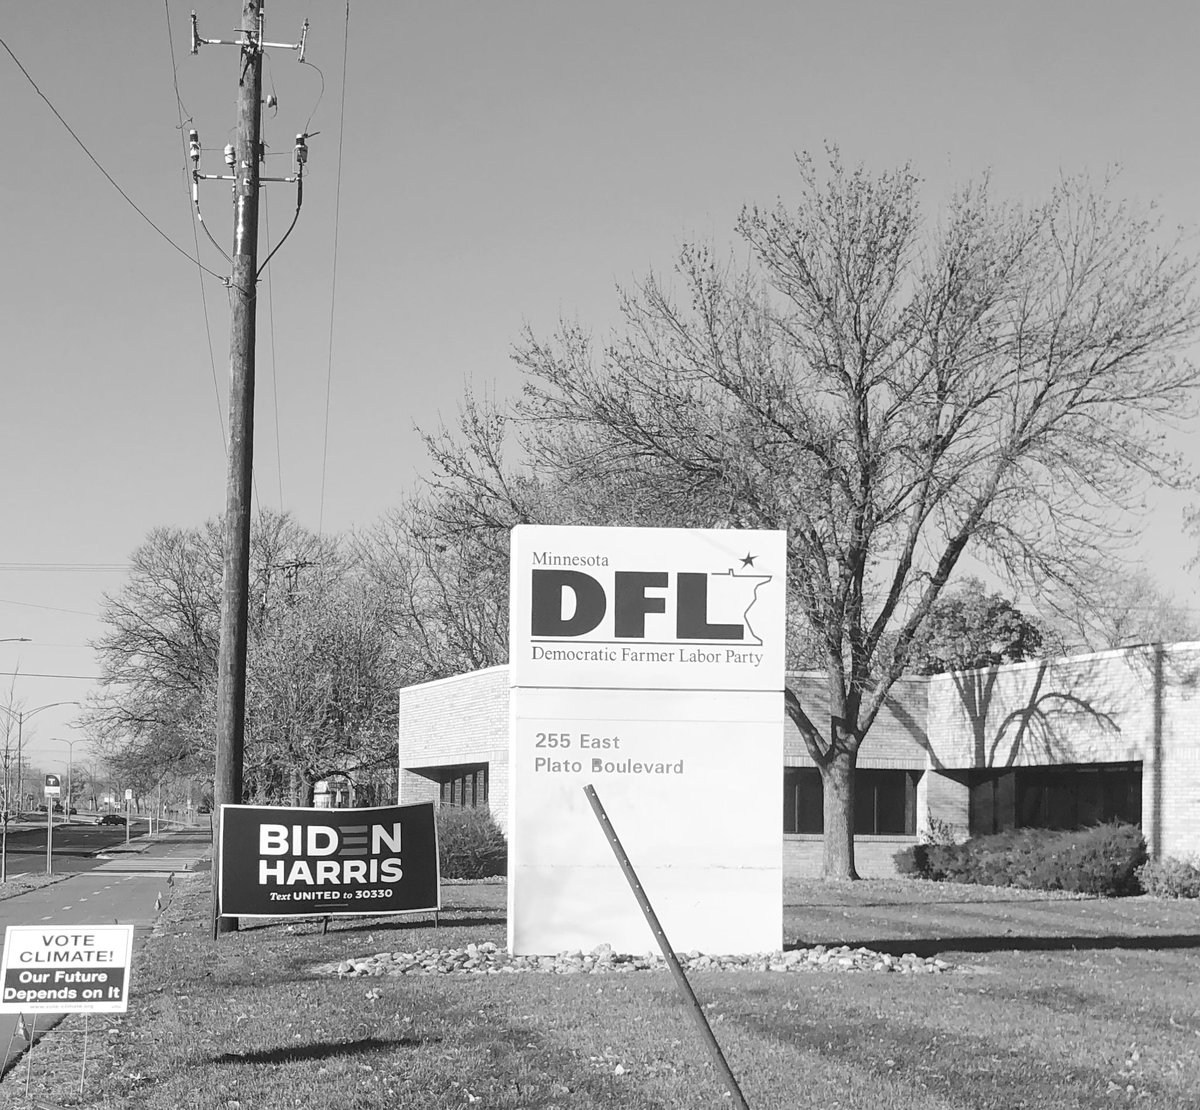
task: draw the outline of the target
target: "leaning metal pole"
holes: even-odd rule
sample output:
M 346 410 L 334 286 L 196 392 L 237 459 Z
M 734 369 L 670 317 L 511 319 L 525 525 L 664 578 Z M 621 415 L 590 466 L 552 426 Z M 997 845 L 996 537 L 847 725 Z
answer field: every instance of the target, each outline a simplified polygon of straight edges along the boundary
M 651 929 L 694 1022 L 735 1106 L 740 1110 L 749 1110 L 748 1105 L 670 943 L 593 786 L 588 784 L 584 791 L 626 879 Z

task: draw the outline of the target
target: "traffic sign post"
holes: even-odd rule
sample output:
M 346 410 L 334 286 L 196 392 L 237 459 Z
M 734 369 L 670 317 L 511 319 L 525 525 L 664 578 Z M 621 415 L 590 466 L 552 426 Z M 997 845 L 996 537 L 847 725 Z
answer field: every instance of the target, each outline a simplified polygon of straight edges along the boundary
M 53 810 L 56 799 L 61 793 L 61 781 L 59 776 L 54 774 L 45 774 L 44 779 L 44 795 L 46 799 L 47 825 L 46 876 L 52 876 L 52 850 Z

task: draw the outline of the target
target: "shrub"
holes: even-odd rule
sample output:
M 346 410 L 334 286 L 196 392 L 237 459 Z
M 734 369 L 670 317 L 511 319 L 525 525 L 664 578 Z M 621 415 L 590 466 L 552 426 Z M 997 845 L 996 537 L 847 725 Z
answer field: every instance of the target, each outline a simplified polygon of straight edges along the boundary
M 925 844 L 950 845 L 959 843 L 962 838 L 958 833 L 958 827 L 952 823 L 935 817 L 930 817 L 926 828 L 921 830 L 918 837 L 920 843 Z
M 507 848 L 504 836 L 488 810 L 443 805 L 437 808 L 437 825 L 441 878 L 473 879 L 504 875 L 507 868 Z
M 927 828 L 923 828 L 918 834 L 918 843 L 899 850 L 893 854 L 894 865 L 898 874 L 929 878 L 930 861 L 928 849 L 932 846 L 955 846 L 959 840 L 957 827 L 952 823 L 936 818 L 931 818 Z
M 1136 826 L 1114 823 L 1068 832 L 1028 829 L 1011 831 L 966 841 L 962 844 L 925 844 L 905 849 L 894 856 L 898 871 L 934 880 L 1054 890 L 1101 895 L 1117 895 L 1137 892 L 1138 868 L 1146 861 L 1146 847 L 1140 830 Z
M 927 877 L 928 862 L 927 855 L 927 844 L 919 843 L 898 850 L 893 855 L 894 866 L 899 875 L 913 875 L 919 877 Z
M 1137 869 L 1148 860 L 1145 842 L 1140 830 L 1135 826 L 1113 822 L 1074 832 L 1060 833 L 1045 846 L 1049 850 L 1034 863 L 1032 885 L 1041 888 L 1099 895 L 1123 895 L 1139 892 Z
M 1167 857 L 1157 861 L 1148 861 L 1137 870 L 1138 879 L 1146 893 L 1158 898 L 1200 898 L 1200 856 L 1186 859 Z

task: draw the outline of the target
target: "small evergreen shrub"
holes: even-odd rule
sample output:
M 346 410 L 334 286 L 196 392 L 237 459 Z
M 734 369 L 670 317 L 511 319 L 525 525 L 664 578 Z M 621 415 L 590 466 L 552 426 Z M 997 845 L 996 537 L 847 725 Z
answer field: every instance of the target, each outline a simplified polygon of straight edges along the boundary
M 1136 826 L 1112 823 L 1074 831 L 1023 829 L 977 838 L 958 844 L 926 844 L 906 848 L 894 856 L 898 871 L 931 880 L 1064 891 L 1102 895 L 1131 894 L 1138 890 L 1138 870 L 1147 860 L 1144 838 Z
M 1142 887 L 1147 894 L 1160 898 L 1200 898 L 1200 857 L 1185 858 L 1166 857 L 1160 860 L 1147 862 L 1138 869 L 1137 875 Z
M 927 877 L 928 862 L 927 857 L 927 845 L 919 843 L 898 850 L 893 855 L 894 865 L 897 873 L 904 876 Z
M 503 833 L 488 810 L 441 805 L 436 811 L 441 877 L 448 879 L 474 879 L 505 875 L 507 868 L 507 846 Z
M 1060 833 L 1046 846 L 1049 850 L 1036 861 L 1032 870 L 1032 885 L 1039 888 L 1097 895 L 1127 895 L 1139 892 L 1137 871 L 1147 860 L 1146 845 L 1140 829 L 1131 825 L 1113 822 L 1078 831 Z

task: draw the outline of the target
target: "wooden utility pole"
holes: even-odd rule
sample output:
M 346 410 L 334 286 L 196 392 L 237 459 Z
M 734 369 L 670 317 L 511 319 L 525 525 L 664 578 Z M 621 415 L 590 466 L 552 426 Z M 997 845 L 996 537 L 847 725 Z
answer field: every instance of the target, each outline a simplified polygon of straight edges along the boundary
M 218 665 L 216 761 L 214 777 L 214 864 L 220 861 L 220 806 L 242 803 L 243 780 L 253 453 L 259 193 L 262 182 L 287 182 L 296 184 L 296 213 L 291 226 L 266 259 L 268 263 L 297 222 L 302 201 L 302 180 L 308 153 L 306 132 L 297 135 L 293 152 L 294 176 L 268 177 L 261 175 L 264 150 L 261 134 L 263 52 L 267 47 L 294 50 L 303 63 L 308 26 L 306 19 L 298 43 L 267 43 L 264 38 L 263 0 L 244 0 L 237 40 L 201 38 L 194 10 L 191 15 L 191 53 L 196 55 L 201 45 L 232 45 L 240 48 L 235 142 L 224 148 L 229 174 L 200 173 L 201 142 L 195 129 L 188 134 L 196 218 L 223 255 L 201 216 L 199 185 L 203 180 L 231 181 L 234 201 L 234 234 L 229 283 L 231 313 L 228 469 L 225 526 L 225 549 Z M 214 933 L 237 931 L 237 918 L 220 916 L 218 885 L 214 881 L 212 906 Z
M 225 524 L 225 552 L 218 671 L 218 728 L 214 785 L 214 806 L 242 803 L 253 447 L 255 375 L 256 294 L 258 270 L 258 218 L 261 145 L 262 35 L 262 0 L 243 0 L 236 132 L 233 167 L 234 231 L 230 292 L 231 314 L 228 476 Z M 219 916 L 214 883 L 215 932 L 237 931 L 237 918 Z M 219 843 L 214 844 L 214 856 L 219 859 Z M 213 836 L 220 837 L 218 821 Z

